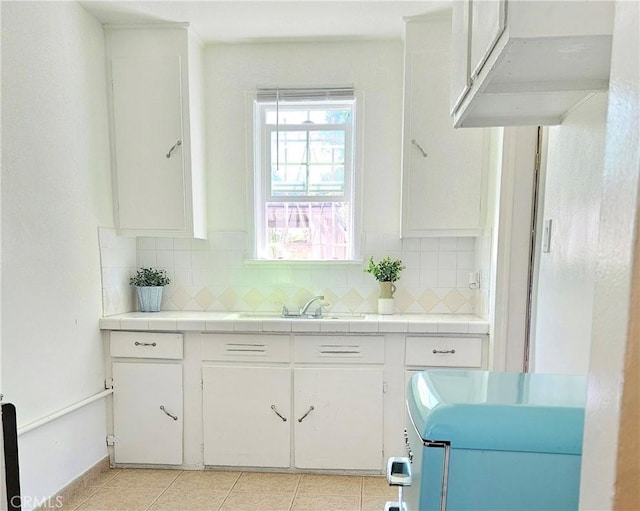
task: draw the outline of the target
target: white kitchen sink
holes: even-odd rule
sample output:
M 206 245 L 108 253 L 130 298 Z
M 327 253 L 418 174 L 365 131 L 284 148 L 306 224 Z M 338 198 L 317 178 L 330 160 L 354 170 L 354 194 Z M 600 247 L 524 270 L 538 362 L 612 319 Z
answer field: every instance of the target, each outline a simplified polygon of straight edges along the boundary
M 263 320 L 276 319 L 299 320 L 340 320 L 344 321 L 357 320 L 361 320 L 365 318 L 365 315 L 361 314 L 347 313 L 325 313 L 322 317 L 304 316 L 292 316 L 282 317 L 281 312 L 258 312 L 253 311 L 249 312 L 238 312 L 238 318 L 257 319 Z

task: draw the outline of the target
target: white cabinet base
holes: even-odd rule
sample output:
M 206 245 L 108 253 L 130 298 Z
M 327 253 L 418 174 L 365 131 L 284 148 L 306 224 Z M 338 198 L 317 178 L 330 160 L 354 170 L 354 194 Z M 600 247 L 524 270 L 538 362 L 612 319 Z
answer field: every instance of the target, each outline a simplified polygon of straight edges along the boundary
M 114 431 L 115 442 L 114 451 L 114 460 L 116 464 L 127 463 L 181 465 L 183 461 L 183 403 L 182 364 L 114 363 L 112 367 L 114 388 L 113 401 Z
M 203 380 L 203 423 L 204 465 L 212 465 L 250 467 L 290 467 L 290 441 L 291 421 L 290 408 L 291 380 L 290 369 L 285 367 L 227 366 L 204 366 L 202 370 Z
M 383 429 L 383 368 L 319 368 L 315 367 L 294 369 L 295 393 L 295 449 L 295 467 L 307 469 L 380 470 L 382 465 Z

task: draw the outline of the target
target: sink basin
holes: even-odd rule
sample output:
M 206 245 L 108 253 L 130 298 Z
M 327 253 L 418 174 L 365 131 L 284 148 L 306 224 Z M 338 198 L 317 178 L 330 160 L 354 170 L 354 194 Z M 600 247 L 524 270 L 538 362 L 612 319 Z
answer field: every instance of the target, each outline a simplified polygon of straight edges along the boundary
M 256 319 L 260 319 L 264 320 L 273 319 L 300 320 L 341 320 L 345 321 L 352 320 L 361 320 L 365 318 L 365 315 L 361 314 L 343 313 L 326 313 L 321 317 L 319 318 L 311 316 L 294 316 L 282 317 L 280 312 L 256 312 L 253 311 L 249 312 L 238 312 L 238 318 Z

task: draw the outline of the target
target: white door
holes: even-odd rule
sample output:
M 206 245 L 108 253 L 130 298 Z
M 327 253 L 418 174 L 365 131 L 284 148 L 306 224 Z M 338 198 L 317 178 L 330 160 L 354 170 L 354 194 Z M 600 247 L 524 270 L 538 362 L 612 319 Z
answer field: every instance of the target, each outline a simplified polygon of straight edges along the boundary
M 207 366 L 203 369 L 203 389 L 204 465 L 268 467 L 290 467 L 291 397 L 291 372 L 289 368 L 279 367 L 253 367 Z
M 294 370 L 295 467 L 299 468 L 380 470 L 383 462 L 383 368 L 344 368 L 300 368 Z
M 183 408 L 182 364 L 113 363 L 113 371 L 114 393 L 113 398 L 115 448 L 115 463 L 182 464 Z
M 159 58 L 139 57 L 125 57 L 112 59 L 113 105 L 118 213 L 118 228 L 123 229 L 186 229 L 185 176 L 183 158 L 183 145 L 181 75 L 179 56 Z

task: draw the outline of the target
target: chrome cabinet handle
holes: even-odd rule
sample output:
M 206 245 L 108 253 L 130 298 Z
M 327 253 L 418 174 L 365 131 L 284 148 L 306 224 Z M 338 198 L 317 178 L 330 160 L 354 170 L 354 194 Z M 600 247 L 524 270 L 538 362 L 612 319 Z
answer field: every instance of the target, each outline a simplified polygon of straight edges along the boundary
M 161 405 L 160 408 L 164 413 L 170 417 L 175 421 L 179 420 L 178 419 L 178 417 L 170 413 L 165 409 L 164 405 Z
M 433 354 L 455 354 L 455 349 L 447 350 L 438 350 L 434 349 L 433 352 Z
M 428 157 L 427 156 L 427 154 L 418 142 L 414 139 L 413 140 L 412 138 L 411 143 L 416 146 L 418 150 L 419 150 L 424 158 Z
M 315 408 L 312 404 L 307 411 L 303 416 L 298 419 L 298 422 L 301 423 Z
M 168 160 L 171 156 L 173 151 L 182 144 L 181 140 L 178 140 L 170 149 L 166 155 L 165 155 Z
M 155 342 L 151 343 L 141 342 L 136 341 L 134 344 L 136 346 L 149 346 L 156 347 L 157 345 L 157 343 Z
M 287 418 L 280 414 L 276 408 L 276 406 L 275 405 L 271 405 L 271 407 L 270 407 L 279 418 L 284 422 L 288 421 L 287 420 Z

